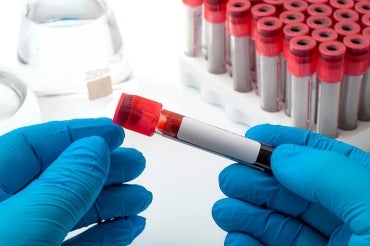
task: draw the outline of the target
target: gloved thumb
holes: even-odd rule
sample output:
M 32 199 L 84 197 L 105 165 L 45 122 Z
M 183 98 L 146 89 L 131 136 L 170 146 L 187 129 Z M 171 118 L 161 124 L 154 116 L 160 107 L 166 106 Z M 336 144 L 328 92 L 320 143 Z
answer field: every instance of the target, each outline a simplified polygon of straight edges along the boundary
M 60 245 L 67 234 L 92 205 L 101 190 L 103 186 L 109 170 L 110 153 L 108 145 L 103 138 L 94 136 L 95 137 L 84 138 L 77 141 L 70 145 L 41 175 L 25 188 L 15 195 L 0 204 L 0 216 L 2 220 L 0 227 L 1 234 L 6 236 L 0 238 L 0 245 Z
M 283 144 L 276 148 L 273 153 L 271 161 L 273 173 L 282 185 L 304 198 L 313 202 L 321 204 L 340 218 L 353 234 L 364 235 L 370 231 L 368 220 L 370 216 L 370 168 L 353 160 L 342 154 L 326 150 L 320 150 L 303 146 L 288 144 Z

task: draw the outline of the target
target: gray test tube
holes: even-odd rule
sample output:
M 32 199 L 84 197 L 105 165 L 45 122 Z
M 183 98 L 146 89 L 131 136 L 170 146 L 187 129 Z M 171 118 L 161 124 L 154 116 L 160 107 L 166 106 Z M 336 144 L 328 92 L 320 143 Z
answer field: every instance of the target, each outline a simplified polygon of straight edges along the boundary
M 345 130 L 354 130 L 357 126 L 358 116 L 363 76 L 368 67 L 369 45 L 369 40 L 360 34 L 354 34 L 344 37 L 343 42 L 346 47 L 344 79 L 341 84 L 340 102 L 339 111 L 339 117 L 338 128 Z
M 202 44 L 202 1 L 184 1 L 184 16 L 185 14 L 184 23 L 184 29 L 185 33 L 184 44 L 184 51 L 185 55 L 195 57 L 199 56 L 201 54 Z
M 317 68 L 317 76 L 319 83 L 318 105 L 317 122 L 316 131 L 321 134 L 332 137 L 337 137 L 338 131 L 338 124 L 339 104 L 341 80 L 343 80 L 345 47 L 343 43 L 338 41 L 324 41 L 319 46 L 319 54 Z
M 315 71 L 315 62 L 316 42 L 311 36 L 298 36 L 292 38 L 290 41 L 290 51 L 288 63 L 288 71 L 291 75 L 292 95 L 292 109 L 291 114 L 293 126 L 305 129 L 314 130 L 316 103 L 316 80 L 313 75 Z
M 367 70 L 365 74 L 364 75 L 361 93 L 359 110 L 358 119 L 362 121 L 370 121 L 370 58 Z M 370 40 L 370 27 L 366 27 L 362 30 L 362 34 Z M 369 59 L 370 57 L 370 52 L 369 54 Z
M 258 20 L 257 24 L 256 47 L 256 56 L 257 64 L 256 68 L 257 74 L 257 81 L 260 98 L 260 105 L 263 110 L 270 112 L 275 112 L 281 109 L 281 98 L 280 91 L 281 81 L 282 45 L 282 22 L 276 17 L 265 17 Z
M 215 74 L 221 74 L 226 72 L 226 25 L 226 8 L 227 0 L 206 0 L 204 4 L 205 6 L 205 17 L 206 33 L 208 68 L 208 72 Z
M 228 3 L 227 10 L 227 20 L 228 29 L 230 40 L 230 51 L 232 67 L 232 72 L 233 84 L 234 90 L 241 92 L 247 92 L 252 90 L 251 74 L 250 65 L 250 56 L 249 52 L 250 44 L 250 2 L 246 0 L 233 0 Z

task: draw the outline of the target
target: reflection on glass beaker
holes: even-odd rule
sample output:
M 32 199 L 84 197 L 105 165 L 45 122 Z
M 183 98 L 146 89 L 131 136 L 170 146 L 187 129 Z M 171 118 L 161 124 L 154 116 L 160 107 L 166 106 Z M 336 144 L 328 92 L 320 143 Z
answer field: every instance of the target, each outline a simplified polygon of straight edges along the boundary
M 22 18 L 18 49 L 18 59 L 20 63 L 20 70 L 27 79 L 32 90 L 39 95 L 54 95 L 70 93 L 88 92 L 90 99 L 98 98 L 110 94 L 114 88 L 130 78 L 131 70 L 124 49 L 119 29 L 112 12 L 104 0 L 28 0 L 25 4 L 25 9 Z
M 0 67 L 0 135 L 1 135 L 7 132 L 23 126 L 35 124 L 41 122 L 41 115 L 39 106 L 37 100 L 36 96 L 34 94 L 14 71 L 4 67 Z

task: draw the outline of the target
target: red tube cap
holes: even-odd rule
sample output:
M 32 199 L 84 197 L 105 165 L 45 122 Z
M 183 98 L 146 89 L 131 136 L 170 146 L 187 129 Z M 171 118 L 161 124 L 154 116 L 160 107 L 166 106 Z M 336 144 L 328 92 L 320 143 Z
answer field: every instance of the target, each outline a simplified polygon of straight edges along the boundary
M 273 16 L 276 14 L 276 8 L 273 6 L 269 4 L 263 3 L 262 3 L 254 5 L 251 9 L 252 16 L 251 31 L 251 35 L 254 40 L 256 36 L 256 32 L 257 22 L 258 20 L 264 17 Z
M 308 7 L 308 3 L 306 1 L 302 0 L 289 0 L 284 2 L 284 8 L 285 10 L 289 10 L 298 11 L 304 13 L 306 12 Z
M 312 16 L 321 15 L 327 16 L 331 16 L 333 12 L 333 10 L 329 5 L 322 3 L 315 3 L 308 6 L 307 13 Z
M 305 35 L 307 36 L 301 36 L 293 37 L 290 41 L 290 52 L 288 62 L 288 68 L 289 72 L 295 76 L 300 77 L 304 77 L 312 75 L 315 71 L 316 67 L 316 41 L 312 37 Z
M 359 19 L 359 14 L 355 11 L 352 9 L 338 9 L 334 11 L 333 16 L 334 21 L 337 22 L 345 21 L 352 22 L 357 22 Z
M 361 26 L 358 24 L 354 22 L 350 22 L 342 21 L 343 22 L 338 22 L 334 25 L 334 29 L 338 34 L 338 40 L 342 41 L 344 37 L 348 35 L 357 34 L 361 32 Z
M 228 27 L 227 29 L 230 35 L 237 36 L 235 37 L 240 37 L 250 35 L 251 16 L 250 11 L 251 4 L 250 1 L 246 0 L 232 0 L 228 3 L 227 8 L 227 23 Z
M 354 7 L 355 2 L 352 0 L 330 0 L 329 2 L 331 7 L 335 9 L 350 9 Z
M 331 18 L 327 16 L 321 15 L 316 15 L 314 16 L 309 16 L 306 21 L 306 23 L 311 30 L 315 30 L 315 29 L 327 27 L 331 27 L 333 23 Z
M 221 23 L 226 21 L 226 7 L 228 0 L 205 0 L 204 5 L 204 16 L 205 18 L 208 22 L 216 24 Z
M 282 23 L 279 18 L 275 17 L 265 17 L 258 20 L 257 25 L 256 49 L 259 54 L 270 57 L 275 56 L 281 54 L 283 48 L 282 46 L 283 40 Z
M 162 109 L 162 104 L 143 97 L 123 93 L 121 96 L 117 106 L 113 120 L 114 123 L 120 125 L 125 128 L 148 136 L 152 136 L 154 134 L 156 126 L 159 120 Z
M 321 44 L 322 42 L 331 41 L 337 40 L 338 36 L 338 34 L 334 29 L 330 28 L 319 28 L 312 31 L 311 36 L 316 40 L 317 46 Z
M 369 27 L 370 25 L 370 13 L 366 13 L 368 14 L 363 15 L 361 19 L 361 23 L 363 27 Z
M 362 1 L 355 3 L 354 10 L 360 14 L 361 15 L 363 15 L 367 13 L 370 13 L 370 2 L 365 1 Z
M 280 15 L 279 17 L 283 24 L 284 25 L 292 23 L 300 22 L 304 22 L 305 18 L 304 14 L 301 12 L 290 10 L 286 11 L 283 11 Z
M 284 36 L 283 47 L 283 53 L 284 59 L 288 60 L 289 50 L 289 43 L 292 38 L 296 36 L 303 36 L 308 34 L 309 33 L 309 29 L 307 25 L 303 23 L 292 23 L 284 26 L 283 31 Z
M 356 34 L 352 35 L 344 36 L 343 42 L 346 47 L 345 62 L 345 66 L 344 75 L 352 75 L 354 76 L 361 75 L 366 71 L 368 67 L 369 45 L 369 40 L 364 36 L 360 34 Z
M 319 80 L 323 82 L 330 83 L 334 83 L 339 82 L 343 79 L 344 71 L 344 62 L 345 50 L 346 50 L 345 46 L 342 42 L 336 41 L 327 41 L 319 44 L 319 50 L 317 68 L 317 75 Z

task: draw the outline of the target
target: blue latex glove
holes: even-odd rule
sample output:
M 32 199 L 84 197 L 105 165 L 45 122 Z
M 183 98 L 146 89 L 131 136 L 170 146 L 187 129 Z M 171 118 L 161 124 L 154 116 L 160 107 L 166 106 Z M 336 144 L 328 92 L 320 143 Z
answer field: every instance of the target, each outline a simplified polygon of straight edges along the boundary
M 134 149 L 120 147 L 124 138 L 123 128 L 113 124 L 111 120 L 106 118 L 52 122 L 18 129 L 0 137 L 0 234 L 0 245 L 128 245 L 144 229 L 145 219 L 137 214 L 146 209 L 152 199 L 152 194 L 143 187 L 136 185 L 122 184 L 137 177 L 143 170 L 145 166 L 145 160 L 141 153 Z M 87 226 L 99 222 L 88 230 L 63 243 L 66 236 L 71 230 Z
M 234 164 L 224 169 L 220 174 L 219 178 L 220 188 L 228 198 L 221 199 L 215 203 L 212 211 L 214 219 L 219 226 L 228 233 L 225 241 L 225 245 L 328 245 L 370 245 L 370 155 L 359 149 L 339 141 L 300 129 L 288 127 L 265 125 L 260 125 L 249 130 L 245 136 L 276 147 L 272 155 L 271 163 L 274 177 L 268 174 L 240 164 Z

